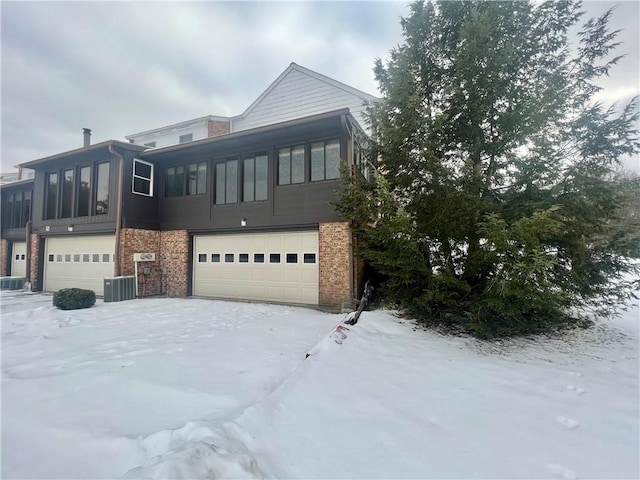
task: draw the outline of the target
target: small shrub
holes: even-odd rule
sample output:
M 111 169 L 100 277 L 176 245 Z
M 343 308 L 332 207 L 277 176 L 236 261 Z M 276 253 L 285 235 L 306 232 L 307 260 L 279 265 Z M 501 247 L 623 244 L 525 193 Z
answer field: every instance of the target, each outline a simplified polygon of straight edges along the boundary
M 53 305 L 62 310 L 71 310 L 89 308 L 95 304 L 96 300 L 95 291 L 77 288 L 68 288 L 66 289 L 62 289 L 54 293 L 53 298 Z

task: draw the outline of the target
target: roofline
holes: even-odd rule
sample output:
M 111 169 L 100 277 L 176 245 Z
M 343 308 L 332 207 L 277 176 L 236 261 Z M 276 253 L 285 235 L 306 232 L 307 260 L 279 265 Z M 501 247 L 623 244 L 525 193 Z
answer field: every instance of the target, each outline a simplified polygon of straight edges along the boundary
M 0 188 L 4 188 L 12 186 L 21 186 L 29 184 L 34 182 L 34 178 L 29 178 L 31 179 L 26 179 L 20 180 L 13 182 L 2 183 L 0 184 Z
M 203 145 L 212 144 L 231 139 L 235 139 L 254 134 L 267 132 L 283 128 L 295 126 L 310 122 L 341 116 L 348 116 L 354 119 L 348 108 L 341 109 L 296 119 L 258 127 L 217 136 L 180 144 L 173 145 L 165 147 L 150 149 L 144 157 L 149 158 L 161 154 L 173 151 L 186 149 Z
M 166 126 L 137 133 L 124 136 L 128 141 L 135 137 L 143 136 L 164 131 L 180 128 L 196 123 L 206 120 L 209 121 L 230 121 L 231 117 L 218 116 L 212 115 L 208 115 L 196 118 L 173 124 Z
M 296 70 L 322 81 L 323 81 L 368 101 L 377 101 L 379 98 L 329 77 L 299 65 L 294 62 L 292 62 L 267 88 L 244 112 L 237 116 L 231 117 L 231 122 L 232 121 L 244 118 L 271 92 L 291 71 Z
M 51 161 L 61 159 L 65 157 L 101 149 L 102 148 L 107 148 L 110 146 L 114 146 L 130 150 L 136 150 L 141 152 L 149 148 L 147 147 L 123 142 L 116 140 L 109 140 L 103 142 L 57 154 L 27 162 L 19 164 L 18 167 L 23 168 L 30 168 Z

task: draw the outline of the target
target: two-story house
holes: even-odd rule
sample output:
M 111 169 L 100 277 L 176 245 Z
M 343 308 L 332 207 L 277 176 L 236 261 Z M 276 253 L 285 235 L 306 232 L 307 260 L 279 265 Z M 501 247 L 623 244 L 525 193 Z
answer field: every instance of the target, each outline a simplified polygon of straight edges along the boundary
M 91 145 L 85 131 L 85 147 L 25 163 L 21 167 L 35 170 L 34 180 L 22 187 L 29 191 L 31 223 L 2 231 L 5 272 L 16 273 L 8 261 L 13 252 L 23 248 L 33 289 L 48 291 L 75 286 L 92 289 L 101 295 L 104 277 L 137 274 L 139 295 L 200 296 L 338 307 L 357 296 L 361 275 L 353 251 L 353 239 L 348 224 L 337 215 L 331 203 L 339 186 L 339 165 L 357 163 L 360 138 L 366 138 L 363 119 L 364 104 L 376 98 L 292 63 L 244 113 L 236 117 L 209 116 L 125 137 L 129 142 L 110 141 Z M 153 259 L 135 263 L 134 253 L 154 253 Z M 20 186 L 2 187 L 3 205 L 6 195 L 15 194 Z M 21 220 L 26 219 L 21 205 Z

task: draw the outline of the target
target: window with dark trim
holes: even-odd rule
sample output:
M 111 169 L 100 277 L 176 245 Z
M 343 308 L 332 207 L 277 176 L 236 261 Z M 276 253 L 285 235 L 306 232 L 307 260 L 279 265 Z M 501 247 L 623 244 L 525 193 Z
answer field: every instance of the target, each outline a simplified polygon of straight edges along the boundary
M 215 171 L 215 204 L 228 204 L 237 203 L 238 199 L 238 160 L 228 160 L 226 161 L 217 163 Z
M 61 188 L 62 192 L 61 197 L 61 205 L 60 218 L 69 218 L 72 216 L 74 181 L 74 169 L 63 170 L 62 179 L 62 183 Z
M 207 261 L 207 254 L 201 253 L 199 254 L 198 255 L 198 262 L 201 263 L 206 263 Z
M 224 257 L 225 263 L 233 263 L 234 261 L 234 254 L 232 253 L 226 253 Z
M 107 162 L 97 164 L 96 181 L 95 205 L 94 214 L 97 215 L 107 214 L 109 210 L 109 202 L 110 164 Z
M 5 195 L 2 205 L 2 226 L 5 228 L 21 228 L 25 226 L 30 219 L 31 211 L 31 191 L 24 191 Z
M 248 263 L 249 261 L 249 254 L 247 253 L 240 253 L 238 256 L 238 262 L 241 263 Z
M 206 194 L 207 163 L 205 162 L 194 164 L 189 164 L 187 167 L 187 176 L 186 195 L 191 195 Z
M 304 145 L 299 145 L 293 147 L 280 149 L 278 155 L 278 185 L 282 185 L 302 183 L 305 181 L 305 149 Z
M 328 140 L 330 141 L 316 142 L 311 144 L 311 181 L 317 181 L 329 179 L 336 179 L 340 177 L 339 167 L 341 158 L 340 153 L 340 140 Z
M 152 197 L 153 195 L 153 181 L 154 165 L 141 159 L 133 158 L 133 165 L 132 193 L 140 195 Z
M 187 134 L 184 134 L 179 136 L 179 142 L 180 144 L 192 141 L 193 139 L 193 134 L 191 133 Z
M 79 179 L 77 193 L 76 207 L 77 211 L 76 216 L 81 217 L 88 216 L 90 209 L 91 179 L 91 166 L 84 166 L 79 168 Z
M 243 159 L 243 202 L 259 201 L 267 199 L 268 185 L 268 159 L 267 155 L 257 155 L 254 157 Z
M 255 253 L 254 256 L 254 263 L 264 263 L 265 258 L 263 253 Z
M 165 176 L 165 197 L 169 197 L 184 196 L 184 183 L 185 179 L 184 174 L 184 166 L 168 167 Z
M 57 215 L 57 207 L 58 173 L 48 173 L 46 182 L 45 187 L 46 190 L 45 195 L 45 204 L 44 219 L 55 219 Z
M 271 253 L 269 256 L 269 263 L 280 263 L 280 254 L 278 253 Z
M 304 253 L 303 258 L 303 263 L 308 264 L 315 264 L 316 262 L 316 254 L 314 253 Z
M 31 191 L 24 191 L 23 194 L 22 218 L 19 227 L 24 227 L 31 218 Z
M 211 262 L 214 263 L 220 263 L 221 257 L 222 256 L 218 253 L 212 253 L 211 256 Z

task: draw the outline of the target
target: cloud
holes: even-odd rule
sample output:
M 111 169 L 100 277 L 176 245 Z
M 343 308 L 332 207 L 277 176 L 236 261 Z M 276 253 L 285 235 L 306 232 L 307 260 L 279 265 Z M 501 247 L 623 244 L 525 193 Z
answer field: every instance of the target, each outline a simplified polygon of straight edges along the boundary
M 2 2 L 2 104 L 1 171 L 10 171 L 16 164 L 79 147 L 82 143 L 82 127 L 93 128 L 93 142 L 111 139 L 123 140 L 126 135 L 206 115 L 237 115 L 243 112 L 290 63 L 294 62 L 374 95 L 378 93 L 372 70 L 375 57 L 387 58 L 391 48 L 403 40 L 398 17 L 408 14 L 407 3 L 392 2 Z M 638 3 L 621 3 L 614 13 L 613 21 L 625 29 L 620 35 L 629 56 L 617 66 L 605 85 L 602 99 L 614 100 L 638 85 Z M 613 4 L 607 2 L 587 2 L 584 7 L 597 14 Z

